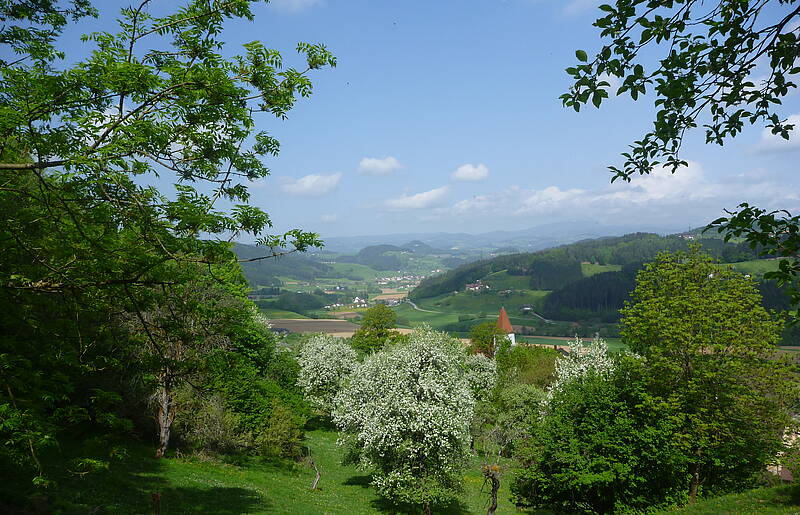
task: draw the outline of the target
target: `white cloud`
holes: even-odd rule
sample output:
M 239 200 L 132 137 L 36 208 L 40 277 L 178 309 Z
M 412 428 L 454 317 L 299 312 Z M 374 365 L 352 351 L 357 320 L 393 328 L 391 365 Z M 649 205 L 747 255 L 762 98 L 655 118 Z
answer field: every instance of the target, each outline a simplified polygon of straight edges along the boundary
M 309 9 L 314 6 L 322 3 L 322 0 L 271 0 L 270 5 L 274 10 L 294 14 Z
M 689 161 L 689 167 L 681 168 L 674 174 L 663 168 L 656 169 L 649 175 L 633 177 L 631 183 L 614 183 L 591 189 L 563 188 L 553 185 L 538 189 L 528 189 L 515 186 L 457 201 L 451 205 L 435 209 L 430 213 L 436 218 L 465 220 L 494 218 L 498 219 L 524 218 L 534 222 L 544 220 L 585 218 L 604 223 L 616 223 L 634 221 L 643 224 L 651 223 L 655 225 L 702 224 L 720 216 L 725 208 L 731 209 L 740 203 L 746 201 L 767 209 L 785 208 L 795 212 L 800 206 L 800 195 L 786 186 L 786 180 L 778 175 L 760 170 L 726 176 L 719 179 L 711 177 L 698 162 Z
M 384 202 L 385 207 L 394 211 L 402 211 L 429 208 L 437 205 L 442 201 L 448 190 L 448 185 L 412 195 L 403 195 L 395 198 L 389 199 Z
M 779 135 L 772 134 L 770 128 L 763 128 L 761 137 L 755 148 L 756 152 L 767 153 L 779 152 L 800 149 L 800 113 L 788 116 L 787 123 L 795 125 L 793 130 L 789 132 L 790 138 L 788 141 Z
M 403 167 L 396 158 L 389 156 L 382 158 L 374 158 L 366 157 L 361 159 L 359 163 L 358 170 L 360 172 L 369 175 L 376 175 L 381 176 L 390 174 L 401 169 Z
M 562 11 L 565 15 L 571 16 L 575 16 L 596 8 L 604 2 L 604 0 L 569 0 L 563 8 Z
M 479 181 L 487 178 L 489 171 L 487 167 L 483 164 L 474 165 L 470 164 L 464 164 L 454 171 L 451 175 L 451 179 L 455 181 Z
M 320 221 L 326 223 L 330 223 L 338 221 L 339 217 L 338 214 L 330 213 L 326 214 L 324 214 L 320 216 Z
M 342 173 L 335 173 L 330 175 L 314 174 L 307 175 L 299 179 L 288 179 L 281 186 L 282 191 L 290 195 L 301 196 L 322 196 L 327 194 L 333 190 L 341 180 Z
M 622 84 L 622 80 L 618 77 L 611 75 L 607 73 L 604 73 L 598 76 L 598 81 L 605 81 L 609 83 L 609 86 L 606 88 L 609 94 L 609 98 L 615 98 L 617 91 Z

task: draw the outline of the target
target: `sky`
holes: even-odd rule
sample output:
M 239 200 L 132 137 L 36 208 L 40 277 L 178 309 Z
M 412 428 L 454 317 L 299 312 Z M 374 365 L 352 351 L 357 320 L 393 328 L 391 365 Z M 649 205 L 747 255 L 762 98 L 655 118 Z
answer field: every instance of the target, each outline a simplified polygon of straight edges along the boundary
M 304 63 L 293 49 L 299 41 L 324 43 L 338 57 L 338 67 L 313 72 L 314 95 L 298 102 L 286 121 L 263 115 L 256 123 L 282 143 L 280 156 L 265 160 L 272 176 L 251 185 L 252 203 L 269 212 L 277 232 L 297 228 L 318 232 L 324 237 L 409 232 L 478 232 L 521 229 L 554 222 L 571 221 L 683 230 L 705 224 L 742 202 L 797 211 L 800 206 L 797 170 L 800 159 L 800 136 L 786 143 L 757 126 L 721 147 L 705 145 L 703 131 L 696 131 L 685 140 L 683 155 L 690 165 L 673 176 L 659 169 L 628 184 L 611 182 L 607 166 L 622 164 L 621 153 L 652 126 L 653 95 L 635 102 L 628 97 L 613 97 L 599 110 L 589 106 L 578 113 L 561 106 L 558 96 L 568 90 L 569 78 L 563 69 L 575 63 L 575 49 L 596 50 L 601 46 L 598 31 L 591 25 L 599 13 L 596 0 L 405 0 L 277 0 L 255 6 L 255 22 L 238 22 L 224 34 L 230 53 L 243 43 L 257 39 L 282 52 L 287 65 L 301 67 Z M 800 124 L 800 93 L 785 100 L 783 114 Z M 103 16 L 92 24 L 108 25 L 115 1 L 102 2 Z

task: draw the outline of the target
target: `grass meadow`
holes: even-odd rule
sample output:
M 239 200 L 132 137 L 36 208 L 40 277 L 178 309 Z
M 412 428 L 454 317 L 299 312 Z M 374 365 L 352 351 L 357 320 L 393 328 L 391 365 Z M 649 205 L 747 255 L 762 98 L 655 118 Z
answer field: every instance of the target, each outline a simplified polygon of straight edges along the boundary
M 119 515 L 135 515 L 153 513 L 152 494 L 161 494 L 161 514 L 201 514 L 228 515 L 251 514 L 323 514 L 340 515 L 379 514 L 415 514 L 421 511 L 409 506 L 397 506 L 379 498 L 371 486 L 369 473 L 350 465 L 341 465 L 342 450 L 336 443 L 337 433 L 328 428 L 307 432 L 306 444 L 322 476 L 316 491 L 309 490 L 315 474 L 307 464 L 290 462 L 273 462 L 246 456 L 231 456 L 221 459 L 170 452 L 167 459 L 154 459 L 152 447 L 141 443 L 128 446 L 126 458 L 111 463 L 108 469 L 80 476 L 67 473 L 55 477 L 55 482 L 39 499 L 48 511 L 62 514 L 111 513 Z M 651 513 L 681 513 L 689 515 L 713 515 L 727 513 L 787 514 L 800 512 L 797 487 L 780 486 L 747 491 L 743 493 L 702 500 L 693 506 Z M 433 513 L 458 515 L 481 514 L 486 512 L 488 494 L 480 470 L 482 459 L 474 455 L 463 476 L 463 492 L 459 501 L 453 505 L 436 507 Z M 509 485 L 514 473 L 513 468 L 506 468 L 499 493 L 497 514 L 507 515 L 523 513 L 545 515 L 548 511 L 516 509 L 509 498 Z M 0 485 L 0 498 L 12 499 L 27 487 L 9 480 Z M 57 461 L 63 465 L 77 448 L 66 444 L 46 461 L 52 467 Z
M 153 448 L 140 444 L 131 446 L 125 459 L 111 464 L 109 469 L 79 477 L 68 474 L 59 477 L 48 495 L 57 500 L 50 507 L 53 512 L 65 514 L 112 513 L 119 515 L 136 515 L 153 513 L 152 494 L 161 494 L 161 514 L 211 514 L 228 515 L 251 514 L 381 514 L 419 513 L 410 506 L 396 506 L 379 498 L 371 486 L 369 473 L 352 466 L 341 464 L 342 450 L 336 443 L 337 433 L 331 430 L 316 430 L 308 433 L 306 443 L 322 477 L 316 491 L 309 490 L 315 474 L 308 465 L 290 462 L 271 462 L 247 456 L 227 457 L 224 462 L 206 457 L 178 456 L 172 451 L 169 458 L 160 460 L 153 457 Z M 481 458 L 473 457 L 463 478 L 464 490 L 460 502 L 447 507 L 439 507 L 435 513 L 463 515 L 485 513 L 488 496 L 480 472 Z M 508 499 L 508 484 L 505 480 L 500 489 L 498 514 L 520 513 Z M 13 482 L 6 482 L 0 489 L 0 496 L 12 495 Z
M 509 295 L 500 295 L 496 291 L 480 292 L 460 292 L 453 294 L 446 294 L 423 299 L 417 302 L 420 308 L 436 311 L 449 312 L 459 314 L 479 314 L 496 315 L 501 307 L 505 307 L 510 316 L 520 313 L 522 305 L 531 304 L 535 309 L 539 309 L 549 291 L 543 290 L 525 290 L 523 291 L 515 291 Z
M 584 277 L 589 277 L 597 274 L 606 272 L 619 271 L 622 269 L 621 265 L 604 265 L 592 263 L 581 263 L 581 269 Z

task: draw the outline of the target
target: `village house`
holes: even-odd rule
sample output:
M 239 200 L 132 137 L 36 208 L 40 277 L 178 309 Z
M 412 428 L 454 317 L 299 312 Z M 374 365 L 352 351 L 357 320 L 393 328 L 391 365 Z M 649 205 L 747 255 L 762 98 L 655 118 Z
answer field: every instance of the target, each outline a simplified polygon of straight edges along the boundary
M 482 291 L 487 290 L 490 288 L 489 286 L 484 284 L 479 280 L 474 283 L 466 284 L 465 289 L 465 291 L 471 291 L 478 292 Z

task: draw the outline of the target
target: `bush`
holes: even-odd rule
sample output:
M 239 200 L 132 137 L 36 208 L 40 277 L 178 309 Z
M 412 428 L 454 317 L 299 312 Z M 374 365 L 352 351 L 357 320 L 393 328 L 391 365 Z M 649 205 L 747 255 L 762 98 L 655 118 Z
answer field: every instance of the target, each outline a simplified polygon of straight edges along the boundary
M 611 372 L 602 374 L 592 371 L 561 386 L 546 404 L 546 414 L 539 422 L 530 425 L 529 438 L 521 442 L 515 453 L 524 466 L 512 486 L 514 500 L 521 505 L 574 513 L 603 513 L 640 510 L 683 502 L 687 494 L 686 460 L 679 441 L 673 438 L 675 418 L 660 412 L 657 406 L 647 405 L 642 394 L 643 368 L 635 358 L 623 358 Z
M 528 384 L 543 388 L 549 385 L 555 379 L 555 361 L 560 355 L 557 351 L 544 347 L 520 345 L 512 346 L 506 342 L 499 346 L 496 356 L 498 374 L 500 382 L 505 384 L 516 383 Z
M 300 417 L 278 401 L 275 401 L 265 425 L 255 438 L 255 445 L 261 455 L 275 457 L 298 459 L 302 456 L 304 434 L 302 429 L 305 422 L 304 418 Z
M 252 448 L 253 443 L 252 433 L 243 430 L 240 417 L 226 408 L 225 400 L 218 394 L 205 398 L 200 396 L 190 387 L 185 387 L 175 394 L 175 403 L 180 406 L 181 416 L 175 419 L 174 429 L 180 440 L 192 449 L 224 453 L 241 451 Z
M 342 442 L 350 446 L 351 454 L 366 470 L 374 471 L 371 481 L 381 495 L 396 502 L 424 505 L 428 508 L 434 503 L 446 503 L 452 500 L 460 488 L 462 468 L 468 456 L 474 401 L 467 376 L 466 354 L 460 343 L 445 334 L 423 329 L 412 333 L 409 341 L 373 354 L 354 370 L 346 387 L 336 396 L 333 419 L 343 432 Z

